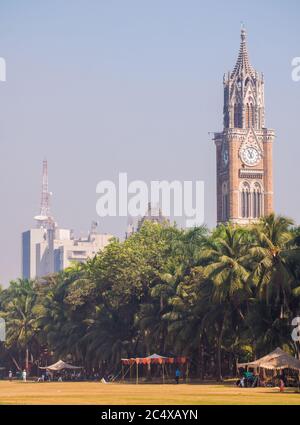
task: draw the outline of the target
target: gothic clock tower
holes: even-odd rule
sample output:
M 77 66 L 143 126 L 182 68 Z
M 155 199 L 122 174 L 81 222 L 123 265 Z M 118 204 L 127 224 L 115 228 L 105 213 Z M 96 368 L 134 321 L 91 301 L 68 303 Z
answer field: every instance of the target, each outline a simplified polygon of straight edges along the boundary
M 214 140 L 216 146 L 217 176 L 217 224 L 228 222 L 246 224 L 256 221 L 262 216 L 270 214 L 273 210 L 272 148 L 275 135 L 273 130 L 265 128 L 264 85 L 264 78 L 251 66 L 248 55 L 246 40 L 246 31 L 242 27 L 241 34 L 241 43 L 237 62 L 233 71 L 224 76 L 224 128 L 222 133 L 215 133 Z

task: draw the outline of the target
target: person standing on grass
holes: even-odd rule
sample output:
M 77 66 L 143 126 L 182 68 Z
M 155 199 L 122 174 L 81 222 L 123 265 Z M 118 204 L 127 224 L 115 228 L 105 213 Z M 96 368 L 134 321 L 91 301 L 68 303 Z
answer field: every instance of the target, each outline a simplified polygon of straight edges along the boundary
M 24 369 L 22 373 L 22 377 L 24 383 L 25 382 L 27 381 L 27 373 L 25 369 Z
M 181 375 L 181 373 L 178 367 L 175 372 L 175 378 L 176 384 L 179 384 L 179 380 Z

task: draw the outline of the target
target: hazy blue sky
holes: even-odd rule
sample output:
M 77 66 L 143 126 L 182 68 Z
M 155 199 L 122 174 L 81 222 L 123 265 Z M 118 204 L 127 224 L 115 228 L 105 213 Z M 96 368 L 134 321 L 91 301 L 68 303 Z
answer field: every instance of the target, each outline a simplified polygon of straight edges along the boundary
M 299 193 L 300 143 L 300 84 L 291 80 L 291 59 L 300 55 L 300 0 L 205 1 L 187 0 L 130 0 L 32 1 L 0 0 L 0 55 L 7 61 L 7 83 L 0 83 L 0 197 L 1 201 L 0 244 L 0 281 L 4 283 L 20 274 L 21 232 L 33 225 L 33 216 L 39 211 L 42 159 L 46 156 L 49 162 L 49 184 L 53 193 L 52 210 L 59 224 L 80 231 L 87 231 L 95 214 L 96 195 L 95 188 L 98 181 L 104 179 L 116 180 L 120 171 L 128 172 L 129 180 L 140 179 L 147 181 L 158 179 L 204 180 L 206 186 L 205 201 L 206 221 L 209 226 L 215 225 L 216 208 L 215 197 L 215 148 L 208 132 L 222 130 L 222 74 L 233 68 L 237 57 L 240 39 L 240 21 L 244 21 L 247 30 L 250 59 L 255 68 L 265 73 L 267 126 L 276 130 L 277 137 L 274 149 L 275 203 L 276 211 L 290 216 L 300 223 Z M 101 220 L 101 231 L 124 235 L 126 219 L 111 219 Z

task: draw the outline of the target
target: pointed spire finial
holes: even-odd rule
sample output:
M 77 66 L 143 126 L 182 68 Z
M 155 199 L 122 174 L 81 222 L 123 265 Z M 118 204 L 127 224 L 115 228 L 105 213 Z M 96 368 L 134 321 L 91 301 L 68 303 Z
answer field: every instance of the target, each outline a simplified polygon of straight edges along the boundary
M 246 30 L 243 22 L 241 22 L 241 40 L 239 53 L 236 65 L 235 66 L 234 70 L 231 75 L 231 78 L 238 75 L 244 75 L 248 74 L 252 76 L 254 79 L 255 75 L 255 72 L 250 63 L 248 53 L 246 38 Z
M 246 39 L 246 31 L 245 26 L 243 21 L 241 21 L 241 37 L 242 41 L 245 41 Z

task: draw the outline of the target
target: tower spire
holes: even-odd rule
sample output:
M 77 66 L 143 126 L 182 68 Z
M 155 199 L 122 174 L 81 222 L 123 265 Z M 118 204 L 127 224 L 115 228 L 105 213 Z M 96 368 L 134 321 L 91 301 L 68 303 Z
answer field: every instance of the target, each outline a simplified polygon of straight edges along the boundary
M 233 71 L 228 73 L 223 80 L 224 96 L 223 121 L 224 125 L 223 132 L 215 134 L 214 140 L 217 152 L 217 223 L 225 223 L 230 222 L 240 224 L 248 224 L 257 221 L 260 217 L 268 215 L 273 211 L 272 159 L 272 145 L 274 138 L 274 131 L 265 128 L 264 85 L 264 81 L 262 76 L 251 67 L 248 55 L 246 30 L 242 24 L 240 35 L 241 39 L 239 53 L 236 65 Z
M 237 61 L 234 69 L 231 75 L 231 78 L 234 78 L 236 76 L 242 76 L 240 75 L 246 76 L 247 74 L 254 78 L 255 76 L 255 72 L 253 68 L 250 63 L 247 45 L 247 35 L 246 30 L 243 23 L 241 23 L 241 39 L 239 52 Z

